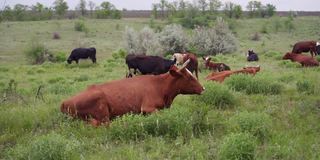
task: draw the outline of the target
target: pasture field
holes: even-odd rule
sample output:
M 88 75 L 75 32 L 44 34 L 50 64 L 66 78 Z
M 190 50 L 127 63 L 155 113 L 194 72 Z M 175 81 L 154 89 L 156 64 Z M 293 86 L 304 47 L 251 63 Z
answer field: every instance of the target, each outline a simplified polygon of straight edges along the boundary
M 230 22 L 231 27 L 239 42 L 239 48 L 235 53 L 215 56 L 213 60 L 226 63 L 233 69 L 238 69 L 246 65 L 245 53 L 248 48 L 252 48 L 259 53 L 260 61 L 249 65 L 261 65 L 261 70 L 255 77 L 243 75 L 237 75 L 227 79 L 223 84 L 205 82 L 204 78 L 211 72 L 202 69 L 199 77 L 200 81 L 207 89 L 203 96 L 191 95 L 180 95 L 176 98 L 170 108 L 148 116 L 130 115 L 115 119 L 109 127 L 100 127 L 96 128 L 81 121 L 72 119 L 60 113 L 60 105 L 63 100 L 83 90 L 89 85 L 124 78 L 127 68 L 123 58 L 112 53 L 118 49 L 122 48 L 123 40 L 122 35 L 126 25 L 138 29 L 149 24 L 149 19 L 95 20 L 84 20 L 89 29 L 88 33 L 74 31 L 74 20 L 58 20 L 34 22 L 4 22 L 0 24 L 0 159 L 147 159 L 286 159 L 290 160 L 299 159 L 320 159 L 320 68 L 303 68 L 294 63 L 281 60 L 283 54 L 291 49 L 291 45 L 300 40 L 320 40 L 320 17 L 299 17 L 294 19 L 295 29 L 290 32 L 283 27 L 275 32 L 274 25 L 275 21 L 285 22 L 286 17 L 266 19 L 242 19 Z M 45 63 L 41 65 L 28 65 L 23 53 L 27 47 L 29 42 L 34 40 L 41 41 L 54 55 L 58 52 L 70 53 L 73 48 L 82 46 L 86 47 L 93 46 L 97 48 L 97 64 L 93 64 L 88 60 L 80 61 L 80 65 L 61 63 Z M 254 32 L 259 32 L 261 39 L 257 41 L 250 40 Z M 52 32 L 59 32 L 62 37 L 58 40 L 52 40 Z M 166 22 L 156 21 L 157 25 L 164 26 Z M 268 33 L 260 33 L 263 28 Z

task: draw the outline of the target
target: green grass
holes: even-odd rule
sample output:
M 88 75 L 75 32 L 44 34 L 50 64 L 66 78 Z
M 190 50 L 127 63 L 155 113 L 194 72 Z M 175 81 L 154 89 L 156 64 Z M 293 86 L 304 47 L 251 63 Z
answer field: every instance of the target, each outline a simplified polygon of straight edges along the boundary
M 241 19 L 235 21 L 234 31 L 240 43 L 238 52 L 227 55 L 219 55 L 213 58 L 229 65 L 233 69 L 238 69 L 243 67 L 247 64 L 245 54 L 249 48 L 253 48 L 260 55 L 260 61 L 249 65 L 261 65 L 261 70 L 256 76 L 246 75 L 238 75 L 227 78 L 225 83 L 220 84 L 211 82 L 205 82 L 204 78 L 211 72 L 203 69 L 199 76 L 200 82 L 206 86 L 208 92 L 201 96 L 196 95 L 188 96 L 179 95 L 174 101 L 171 108 L 148 116 L 134 115 L 128 115 L 114 120 L 110 127 L 93 127 L 82 121 L 73 119 L 60 113 L 60 105 L 63 100 L 83 90 L 89 85 L 124 78 L 127 70 L 122 53 L 122 34 L 126 25 L 139 29 L 148 24 L 149 19 L 97 20 L 86 20 L 86 25 L 89 29 L 89 33 L 78 32 L 74 30 L 74 24 L 76 20 L 61 20 L 30 22 L 4 22 L 0 24 L 0 159 L 36 159 L 47 158 L 60 159 L 64 157 L 70 159 L 213 159 L 253 158 L 258 159 L 319 159 L 320 155 L 320 101 L 319 74 L 320 68 L 303 68 L 294 63 L 281 60 L 282 55 L 291 49 L 290 45 L 299 40 L 311 39 L 318 40 L 319 36 L 318 25 L 319 17 L 300 17 L 294 20 L 295 29 L 291 34 L 282 28 L 277 31 L 272 29 L 272 19 Z M 67 57 L 73 48 L 81 46 L 87 47 L 92 46 L 97 48 L 97 64 L 92 64 L 91 60 L 82 60 L 79 65 L 67 65 L 66 62 L 52 63 L 47 62 L 41 65 L 29 65 L 23 53 L 32 39 L 36 39 L 44 44 L 53 54 L 62 57 Z M 250 40 L 253 33 L 260 32 L 264 24 L 268 25 L 268 33 L 262 34 L 259 41 Z M 52 40 L 52 32 L 59 32 L 62 38 L 58 40 Z M 8 92 L 11 79 L 16 83 L 15 88 Z M 37 90 L 41 84 L 40 98 L 36 98 Z M 154 21 L 158 25 L 163 25 L 165 21 Z M 286 18 L 279 18 L 281 24 Z M 247 140 L 258 139 L 254 143 Z

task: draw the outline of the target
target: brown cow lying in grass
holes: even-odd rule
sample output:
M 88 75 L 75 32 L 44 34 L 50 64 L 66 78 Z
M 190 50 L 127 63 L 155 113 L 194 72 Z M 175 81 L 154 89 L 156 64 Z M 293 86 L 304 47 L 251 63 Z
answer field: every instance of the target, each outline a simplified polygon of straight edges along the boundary
M 287 60 L 290 59 L 291 61 L 300 63 L 303 67 L 312 67 L 319 66 L 319 62 L 312 57 L 300 54 L 293 53 L 289 53 L 289 52 L 284 55 L 283 60 Z
M 176 96 L 180 94 L 201 94 L 204 90 L 204 88 L 190 72 L 185 68 L 190 61 L 188 60 L 180 70 L 175 66 L 171 67 L 168 73 L 157 75 L 144 75 L 131 78 L 113 81 L 97 85 L 92 85 L 86 90 L 64 101 L 61 106 L 61 112 L 81 119 L 90 122 L 93 126 L 98 126 L 102 124 L 108 125 L 113 118 L 129 113 L 145 114 L 154 112 L 164 108 L 169 108 Z
M 227 65 L 223 63 L 217 63 L 211 62 L 211 57 L 202 57 L 204 61 L 205 68 L 208 69 L 215 71 L 221 72 L 222 71 L 230 70 L 230 67 Z
M 244 67 L 244 68 L 240 70 L 230 71 L 214 72 L 207 76 L 206 79 L 206 80 L 210 80 L 220 82 L 220 83 L 224 82 L 225 79 L 230 76 L 234 74 L 244 73 L 245 74 L 250 74 L 254 75 L 258 72 L 260 71 L 260 66 L 256 66 L 258 67 Z

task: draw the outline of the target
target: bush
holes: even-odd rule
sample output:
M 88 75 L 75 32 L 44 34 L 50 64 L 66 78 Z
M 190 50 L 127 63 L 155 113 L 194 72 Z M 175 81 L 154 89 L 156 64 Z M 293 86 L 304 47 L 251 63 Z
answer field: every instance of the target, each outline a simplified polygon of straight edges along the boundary
M 159 55 L 163 55 L 163 48 L 160 43 L 158 35 L 150 28 L 149 27 L 145 27 L 139 32 L 135 31 L 134 29 L 130 28 L 127 27 L 125 33 L 124 32 L 125 43 L 125 47 L 128 53 L 131 54 L 133 53 L 138 54 L 144 54 Z
M 162 45 L 165 52 L 174 53 L 180 52 L 178 53 L 180 53 L 186 50 L 187 48 L 188 39 L 187 38 L 185 34 L 181 25 L 171 24 L 173 25 L 168 25 L 164 27 L 163 31 L 160 33 L 159 38 L 160 44 Z
M 58 52 L 55 56 L 56 63 L 57 62 L 65 62 L 67 58 L 66 53 L 64 52 Z
M 224 160 L 253 160 L 255 155 L 256 145 L 255 139 L 250 134 L 242 133 L 238 133 L 236 134 L 231 134 L 225 137 L 222 141 L 222 143 L 219 149 L 218 154 L 219 159 Z
M 234 96 L 227 88 L 222 85 L 218 84 L 214 82 L 209 82 L 204 85 L 206 89 L 206 90 L 203 95 L 199 96 L 192 97 L 195 101 L 209 105 L 215 108 L 226 108 L 234 106 L 236 102 L 236 100 Z
M 112 54 L 112 57 L 115 59 L 120 59 L 118 58 L 124 59 L 126 57 L 127 53 L 125 50 L 121 49 L 120 49 L 116 51 L 115 50 Z
M 296 83 L 297 89 L 299 93 L 312 94 L 316 93 L 315 92 L 315 85 L 311 82 L 307 80 L 303 80 L 301 81 L 301 80 Z
M 280 94 L 283 88 L 281 85 L 275 82 L 271 82 L 265 79 L 261 78 L 254 77 L 242 74 L 238 74 L 240 75 L 234 75 L 227 79 L 226 79 L 225 83 L 228 87 L 237 91 L 243 91 L 247 93 L 248 94 L 262 94 L 269 95 L 267 94 L 273 95 Z
M 195 48 L 196 50 L 202 54 L 217 55 L 215 54 L 222 53 L 230 53 L 236 50 L 237 50 L 237 41 L 235 37 L 229 29 L 227 24 L 220 18 L 219 20 L 218 18 L 215 26 L 211 28 L 197 27 L 197 28 L 193 30 L 193 35 L 191 41 L 191 46 Z
M 30 141 L 30 143 L 23 145 L 25 146 L 18 145 L 20 146 L 16 147 L 9 151 L 9 159 L 24 159 L 45 160 L 61 160 L 76 159 L 80 159 L 80 155 L 75 154 L 79 153 L 80 143 L 79 141 L 75 140 L 70 140 L 70 138 L 66 138 L 60 135 L 55 133 L 50 134 L 38 137 L 34 140 Z
M 44 45 L 38 42 L 34 41 L 30 44 L 29 45 L 25 52 L 24 52 L 27 59 L 33 64 L 41 64 L 45 62 L 48 58 L 50 55 Z
M 117 119 L 112 122 L 108 133 L 112 139 L 117 139 L 127 141 L 140 139 L 144 139 L 148 136 L 162 136 L 170 138 L 175 138 L 179 136 L 190 137 L 193 133 L 193 131 L 199 132 L 199 130 L 203 130 L 207 128 L 205 127 L 199 128 L 198 124 L 199 125 L 203 126 L 204 122 L 199 122 L 205 118 L 193 117 L 195 116 L 199 116 L 199 114 L 194 114 L 187 109 L 183 108 L 172 107 L 172 108 L 161 111 L 147 116 L 135 115 L 125 115 Z M 205 114 L 201 115 L 205 117 Z
M 83 20 L 79 20 L 75 22 L 74 27 L 76 31 L 82 32 L 86 32 L 87 33 L 88 32 L 88 28 L 86 26 L 84 21 Z
M 230 118 L 228 122 L 228 126 L 231 131 L 234 132 L 240 132 L 252 134 L 254 136 L 262 142 L 264 142 L 269 139 L 269 138 L 271 134 L 272 121 L 270 117 L 270 116 L 264 113 L 255 113 L 241 112 L 236 115 Z

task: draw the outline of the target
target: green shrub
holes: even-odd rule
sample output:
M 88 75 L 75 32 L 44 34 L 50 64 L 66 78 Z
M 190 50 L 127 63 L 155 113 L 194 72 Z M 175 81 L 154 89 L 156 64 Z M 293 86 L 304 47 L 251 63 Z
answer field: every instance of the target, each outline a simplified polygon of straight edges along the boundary
M 254 77 L 242 74 L 238 74 L 240 75 L 234 75 L 227 79 L 226 78 L 225 84 L 230 88 L 235 90 L 236 91 L 243 91 L 247 93 L 248 94 L 262 94 L 269 95 L 267 94 L 273 95 L 280 94 L 283 88 L 279 83 L 269 81 L 265 79 L 261 78 Z
M 320 56 L 316 56 L 316 59 L 319 63 L 320 61 Z
M 263 55 L 268 58 L 270 57 L 276 60 L 282 60 L 283 54 L 281 52 L 275 51 L 270 51 L 265 54 Z
M 314 94 L 315 92 L 315 85 L 311 82 L 307 80 L 303 80 L 301 81 L 301 80 L 296 83 L 297 89 L 299 93 Z
M 236 115 L 230 118 L 228 122 L 228 126 L 231 131 L 234 132 L 238 132 L 249 133 L 256 137 L 262 142 L 263 142 L 269 138 L 271 134 L 272 121 L 269 115 L 268 115 L 264 113 L 253 113 L 245 112 L 241 112 Z
M 235 134 L 231 134 L 225 137 L 222 141 L 222 143 L 219 149 L 218 154 L 219 159 L 224 160 L 253 160 L 255 155 L 256 145 L 256 143 L 254 137 L 249 134 L 245 133 L 239 133 Z
M 88 28 L 86 26 L 84 21 L 83 20 L 79 20 L 75 22 L 74 27 L 75 30 L 81 32 L 88 32 Z
M 32 42 L 25 51 L 25 53 L 24 51 L 26 57 L 30 63 L 35 64 L 42 64 L 45 60 L 45 54 L 47 54 L 47 51 L 44 45 L 38 42 Z
M 75 151 L 79 151 L 80 146 L 80 142 L 76 140 L 70 140 L 70 138 L 66 138 L 60 135 L 55 133 L 51 133 L 51 134 L 46 135 L 35 138 L 35 139 L 30 141 L 30 143 L 23 145 L 24 146 L 19 145 L 11 150 L 9 152 L 9 159 L 19 159 L 24 160 L 22 159 L 45 160 L 61 160 L 76 159 L 80 159 L 80 155 L 77 155 Z
M 199 119 L 199 117 L 193 117 L 195 116 L 199 116 L 199 114 L 194 114 L 187 109 L 183 108 L 179 108 L 173 107 L 174 108 L 167 109 L 147 116 L 135 115 L 125 115 L 117 119 L 112 122 L 108 133 L 112 139 L 115 139 L 127 141 L 140 139 L 144 139 L 148 136 L 162 136 L 171 138 L 175 138 L 179 136 L 188 137 L 192 135 L 194 130 L 199 131 L 199 128 L 193 128 L 195 127 L 199 127 L 195 124 L 202 124 Z M 205 127 L 200 129 L 206 129 Z
M 218 84 L 214 82 L 209 82 L 204 85 L 206 89 L 206 90 L 203 95 L 199 96 L 194 96 L 193 99 L 194 100 L 201 103 L 204 103 L 211 106 L 215 108 L 225 108 L 234 106 L 236 102 L 236 100 L 234 96 L 227 88 L 222 85 Z
M 55 60 L 58 62 L 65 62 L 67 58 L 67 57 L 65 52 L 58 52 L 55 56 Z
M 112 57 L 115 59 L 120 59 L 118 58 L 124 59 L 126 57 L 127 53 L 125 50 L 121 49 L 120 49 L 116 51 L 115 50 L 112 54 Z

